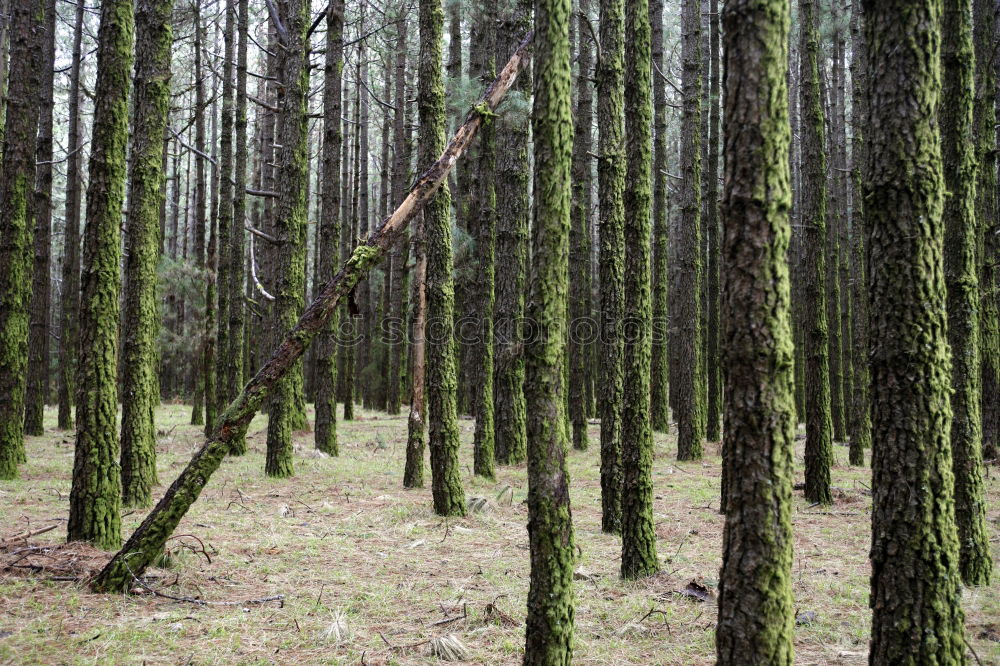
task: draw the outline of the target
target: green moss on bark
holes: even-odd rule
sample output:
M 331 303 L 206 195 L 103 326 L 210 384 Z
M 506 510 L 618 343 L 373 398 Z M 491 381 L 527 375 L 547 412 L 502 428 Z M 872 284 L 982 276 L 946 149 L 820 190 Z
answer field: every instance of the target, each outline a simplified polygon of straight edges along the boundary
M 682 115 L 681 161 L 682 177 L 680 234 L 678 249 L 678 276 L 674 311 L 676 315 L 675 336 L 671 341 L 678 349 L 676 400 L 678 431 L 678 460 L 696 460 L 702 457 L 706 425 L 705 401 L 706 389 L 703 356 L 702 304 L 703 282 L 701 199 L 701 75 L 701 25 L 700 0 L 684 0 L 682 7 L 682 85 L 684 96 Z
M 624 73 L 625 0 L 600 0 L 600 38 L 602 49 L 597 78 L 599 142 L 598 185 L 599 215 L 599 263 L 601 307 L 601 390 L 598 409 L 601 421 L 601 477 L 602 531 L 617 534 L 621 528 L 621 487 L 622 483 L 621 438 L 624 380 L 624 340 L 623 333 L 625 248 L 624 225 L 625 156 L 624 151 Z
M 284 116 L 279 124 L 277 143 L 281 146 L 278 158 L 280 167 L 275 179 L 279 194 L 275 214 L 275 234 L 282 241 L 278 252 L 275 279 L 275 317 L 279 330 L 289 330 L 294 326 L 303 308 L 305 275 L 306 232 L 306 184 L 308 172 L 308 143 L 307 98 L 309 87 L 306 31 L 310 23 L 309 6 L 305 0 L 286 0 L 279 3 L 279 11 L 287 30 L 287 38 L 279 52 L 279 79 L 288 83 L 278 101 Z M 265 471 L 268 476 L 284 477 L 294 475 L 291 434 L 297 427 L 297 392 L 301 390 L 301 361 L 298 361 L 287 375 L 277 382 L 271 395 L 268 414 L 267 453 Z
M 134 37 L 133 3 L 127 0 L 113 0 L 102 4 L 98 43 L 97 79 L 94 91 L 95 103 L 83 254 L 83 271 L 80 325 L 80 342 L 77 371 L 77 430 L 67 533 L 69 541 L 87 541 L 104 550 L 120 546 L 121 476 L 119 466 L 119 444 L 116 431 L 117 403 L 117 341 L 119 314 L 120 236 L 120 217 L 124 202 L 129 110 L 128 96 L 132 69 Z
M 941 157 L 937 115 L 940 99 L 940 42 L 941 0 L 866 0 L 864 8 L 870 78 L 869 149 L 864 190 L 866 233 L 869 242 L 873 452 L 872 463 L 873 519 L 870 605 L 873 610 L 870 657 L 871 664 L 963 664 L 967 661 L 960 593 L 959 546 L 956 531 L 950 439 L 951 421 L 943 241 Z
M 802 184 L 800 223 L 804 226 L 803 297 L 805 352 L 806 430 L 805 461 L 805 496 L 810 502 L 827 504 L 832 502 L 830 483 L 830 467 L 832 460 L 832 425 L 829 362 L 829 336 L 826 307 L 826 156 L 824 148 L 824 116 L 821 102 L 819 72 L 819 40 L 814 0 L 799 0 L 800 47 L 800 105 L 802 117 L 801 158 Z
M 650 423 L 650 365 L 652 313 L 650 276 L 651 202 L 651 156 L 653 115 L 651 85 L 651 29 L 647 2 L 643 0 L 626 0 L 625 29 L 629 38 L 625 44 L 625 129 L 627 164 L 625 199 L 625 315 L 624 408 L 622 414 L 622 552 L 621 573 L 624 578 L 637 578 L 658 572 L 653 515 L 652 465 L 653 445 Z
M 443 185 L 427 204 L 424 214 L 427 260 L 426 292 L 427 306 L 426 363 L 427 406 L 429 414 L 429 441 L 434 509 L 441 516 L 460 516 L 466 513 L 465 500 L 458 461 L 459 434 L 456 408 L 457 372 L 453 340 L 454 320 L 454 294 L 450 207 L 450 196 L 447 186 Z M 420 148 L 419 165 L 430 165 L 444 149 L 446 121 L 443 78 L 441 69 L 443 26 L 443 12 L 440 0 L 421 0 L 419 8 L 420 42 L 420 56 L 418 104 L 420 123 Z
M 121 444 L 122 494 L 124 506 L 147 507 L 151 502 L 151 489 L 158 481 L 156 471 L 156 444 L 153 411 L 159 400 L 159 384 L 156 376 L 158 360 L 156 342 L 159 326 L 156 289 L 158 254 L 160 239 L 159 214 L 163 174 L 161 170 L 164 146 L 163 138 L 169 113 L 172 36 L 171 17 L 173 0 L 144 0 L 137 5 L 136 20 L 137 60 L 134 81 L 134 118 L 130 153 L 129 210 L 126 222 L 129 246 L 125 270 L 127 276 L 122 323 L 122 411 Z
M 0 273 L 0 480 L 17 478 L 17 466 L 25 461 L 24 442 L 24 406 L 29 326 L 29 304 L 31 296 L 31 265 L 32 221 L 30 213 L 35 171 L 35 144 L 38 122 L 37 104 L 41 83 L 41 40 L 36 36 L 42 32 L 44 21 L 44 4 L 36 2 L 14 2 L 12 6 L 11 35 L 11 68 L 7 99 L 2 162 L 0 177 L 0 235 L 4 239 L 0 251 L 0 263 L 4 268 Z
M 723 666 L 763 665 L 790 666 L 793 662 L 794 607 L 791 580 L 793 538 L 791 520 L 795 423 L 793 338 L 791 327 L 791 299 L 787 252 L 792 231 L 789 216 L 792 201 L 789 162 L 791 134 L 788 118 L 787 70 L 790 5 L 780 0 L 728 0 L 723 11 L 727 80 L 725 114 L 726 153 L 723 204 L 723 279 L 722 318 L 725 323 L 723 366 L 726 397 L 724 444 L 731 476 L 728 482 L 716 636 L 717 663 Z
M 525 391 L 528 410 L 528 498 L 531 577 L 527 603 L 524 665 L 551 666 L 571 663 L 574 613 L 573 574 L 575 551 L 566 460 L 568 444 L 564 427 L 563 376 L 567 306 L 571 193 L 566 185 L 570 180 L 573 130 L 569 30 L 572 9 L 570 0 L 535 0 L 535 70 L 532 124 L 535 150 L 533 251 L 527 317 L 537 329 L 527 342 Z
M 951 356 L 951 405 L 953 416 L 951 431 L 952 460 L 955 483 L 955 511 L 960 547 L 960 565 L 963 581 L 970 585 L 988 584 L 992 568 L 986 520 L 983 480 L 981 397 L 979 346 L 979 291 L 976 252 L 978 243 L 975 213 L 976 169 L 973 133 L 974 50 L 972 39 L 972 0 L 945 0 L 942 24 L 942 99 L 939 111 L 945 188 L 950 194 L 944 202 L 945 249 L 944 266 L 947 291 L 947 330 Z

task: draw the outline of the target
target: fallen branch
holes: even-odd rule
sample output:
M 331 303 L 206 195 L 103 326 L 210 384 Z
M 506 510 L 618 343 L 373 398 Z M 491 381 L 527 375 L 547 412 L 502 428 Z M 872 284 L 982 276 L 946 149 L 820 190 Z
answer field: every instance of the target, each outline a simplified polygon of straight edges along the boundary
M 121 549 L 90 583 L 91 590 L 99 592 L 126 592 L 134 577 L 140 576 L 162 551 L 165 543 L 229 451 L 233 440 L 245 436 L 248 425 L 271 389 L 301 357 L 313 338 L 324 328 L 341 301 L 354 287 L 383 257 L 444 181 L 450 171 L 469 146 L 486 116 L 493 113 L 514 83 L 526 62 L 532 37 L 529 33 L 478 103 L 470 111 L 442 155 L 421 175 L 397 209 L 359 246 L 337 274 L 324 286 L 319 295 L 305 311 L 294 328 L 287 333 L 269 360 L 248 383 L 220 417 L 218 426 Z

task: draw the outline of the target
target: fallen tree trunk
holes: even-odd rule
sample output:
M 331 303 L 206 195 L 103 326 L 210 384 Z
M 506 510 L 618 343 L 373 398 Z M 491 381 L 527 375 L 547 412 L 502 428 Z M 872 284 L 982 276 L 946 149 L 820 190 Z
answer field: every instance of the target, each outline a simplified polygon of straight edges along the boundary
M 529 33 L 454 136 L 439 159 L 421 175 L 397 209 L 359 246 L 338 273 L 326 285 L 273 353 L 270 359 L 247 384 L 221 417 L 219 425 L 123 547 L 89 584 L 94 592 L 125 592 L 163 550 L 165 543 L 229 451 L 231 441 L 243 437 L 249 424 L 270 389 L 302 355 L 314 337 L 324 326 L 340 302 L 385 254 L 446 178 L 450 170 L 467 149 L 484 120 L 493 113 L 513 84 L 526 63 L 533 34 Z

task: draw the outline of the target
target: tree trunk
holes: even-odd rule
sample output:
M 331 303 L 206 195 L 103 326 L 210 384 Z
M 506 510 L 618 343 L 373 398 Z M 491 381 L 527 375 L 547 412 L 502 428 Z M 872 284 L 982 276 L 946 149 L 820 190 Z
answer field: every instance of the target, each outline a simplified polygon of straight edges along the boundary
M 497 256 L 504 258 L 497 266 L 495 292 L 494 328 L 496 343 L 494 362 L 495 459 L 501 465 L 520 464 L 527 456 L 526 411 L 524 392 L 524 361 L 522 343 L 522 332 L 527 275 L 529 220 L 530 215 L 528 138 L 529 120 L 527 113 L 509 111 L 498 119 L 497 196 L 498 207 Z M 511 55 L 514 43 L 531 28 L 532 0 L 519 0 L 502 19 L 498 49 L 502 61 Z M 527 101 L 531 94 L 530 62 L 525 64 L 526 71 L 517 84 L 517 90 Z
M 328 7 L 326 19 L 326 46 L 323 95 L 324 113 L 322 167 L 322 217 L 320 223 L 320 244 L 317 250 L 320 256 L 320 276 L 331 275 L 338 263 L 341 231 L 341 148 L 343 140 L 341 119 L 342 111 L 342 97 L 344 0 L 336 0 Z M 336 335 L 340 312 L 335 310 L 329 322 L 320 333 L 317 343 L 317 380 L 315 402 L 315 445 L 318 450 L 334 456 L 339 454 L 336 408 L 337 367 L 336 356 Z
M 38 102 L 38 132 L 36 146 L 36 178 L 34 196 L 31 208 L 34 216 L 34 259 L 30 310 L 28 366 L 25 406 L 25 435 L 43 435 L 44 406 L 48 402 L 50 358 L 49 354 L 50 284 L 53 152 L 53 73 L 55 58 L 55 44 L 56 8 L 54 0 L 46 0 L 40 94 Z
M 669 398 L 668 389 L 669 367 L 668 339 L 669 335 L 668 318 L 669 263 L 668 259 L 669 245 L 667 198 L 667 109 L 666 86 L 662 74 L 665 70 L 663 22 L 664 0 L 651 0 L 649 4 L 652 39 L 654 134 L 654 160 L 652 176 L 653 192 L 652 225 L 653 233 L 652 300 L 651 399 L 650 417 L 652 429 L 666 434 L 669 430 Z
M 15 479 L 18 473 L 17 466 L 26 460 L 24 445 L 24 405 L 29 332 L 29 302 L 31 295 L 31 200 L 34 191 L 36 138 L 38 124 L 45 28 L 45 4 L 24 0 L 12 0 L 10 85 L 8 90 L 0 184 L 0 238 L 4 239 L 0 249 L 0 348 L 0 479 Z
M 457 376 L 454 339 L 454 288 L 452 274 L 452 250 L 449 191 L 443 186 L 427 205 L 424 217 L 427 259 L 426 293 L 427 307 L 426 375 L 428 409 L 430 414 L 429 441 L 434 509 L 437 514 L 447 516 L 465 516 L 466 508 L 458 460 L 459 435 L 456 406 Z M 420 120 L 420 165 L 428 165 L 444 147 L 446 122 L 443 79 L 441 70 L 443 22 L 442 0 L 419 0 L 420 46 L 418 103 Z
M 863 17 L 862 2 L 851 2 L 852 59 L 851 66 L 852 94 L 852 116 L 851 175 L 853 184 L 852 215 L 851 223 L 853 236 L 851 264 L 853 370 L 849 460 L 851 465 L 864 465 L 865 449 L 871 449 L 871 426 L 869 390 L 868 345 L 868 298 L 865 260 L 864 219 L 864 202 L 861 194 L 864 180 L 863 171 L 866 147 L 864 137 L 867 112 L 868 78 L 863 31 Z
M 680 367 L 677 377 L 678 460 L 696 460 L 701 458 L 706 423 L 705 412 L 706 389 L 703 371 L 703 332 L 701 326 L 702 297 L 701 170 L 700 98 L 701 82 L 701 41 L 700 0 L 684 0 L 682 6 L 682 83 L 683 93 L 681 166 L 683 179 L 681 197 L 681 224 L 679 245 L 677 293 L 672 301 L 677 303 L 674 343 L 678 346 Z
M 802 173 L 800 223 L 804 230 L 804 237 L 803 280 L 803 320 L 806 355 L 806 403 L 805 496 L 810 502 L 827 504 L 832 501 L 830 486 L 830 468 L 832 461 L 832 429 L 826 296 L 826 157 L 824 147 L 824 119 L 820 92 L 819 69 L 819 40 L 813 0 L 799 0 L 800 54 L 801 169 Z
M 133 3 L 127 0 L 112 0 L 102 4 L 98 44 L 97 78 L 94 91 L 95 102 L 83 253 L 83 271 L 77 380 L 77 426 L 68 527 L 68 541 L 87 541 L 104 550 L 120 546 L 121 480 L 119 466 L 119 444 L 116 433 L 117 397 L 117 339 L 120 304 L 120 220 L 124 202 L 129 109 L 129 80 L 132 73 L 134 38 Z
M 1000 459 L 1000 379 L 1000 305 L 997 298 L 1000 293 L 1000 271 L 996 268 L 1000 263 L 1000 224 L 998 220 L 997 149 L 996 113 L 994 96 L 997 89 L 995 3 L 991 0 L 974 0 L 975 21 L 974 30 L 976 58 L 976 92 L 974 116 L 978 172 L 976 218 L 980 225 L 978 242 L 980 303 L 981 396 L 983 427 L 983 457 L 988 460 Z
M 91 589 L 101 592 L 124 592 L 162 552 L 164 544 L 220 464 L 234 437 L 245 435 L 246 429 L 270 390 L 302 355 L 314 337 L 326 326 L 339 303 L 355 286 L 362 275 L 378 263 L 409 223 L 422 212 L 474 137 L 484 118 L 496 108 L 516 79 L 524 65 L 531 40 L 529 33 L 438 159 L 425 171 L 411 188 L 406 198 L 395 210 L 352 255 L 337 274 L 328 282 L 274 351 L 271 358 L 250 381 L 223 414 L 215 434 L 206 441 L 125 545 L 90 583 Z
M 947 292 L 947 334 L 952 360 L 950 381 L 952 414 L 951 438 L 955 499 L 955 510 L 960 548 L 960 567 L 963 582 L 968 585 L 988 585 L 992 568 L 986 520 L 983 479 L 981 398 L 979 350 L 979 290 L 976 258 L 977 234 L 975 214 L 975 144 L 973 139 L 974 51 L 972 40 L 972 0 L 945 0 L 941 26 L 943 50 L 941 56 L 943 91 L 939 110 L 945 190 L 951 194 L 944 201 L 944 267 Z
M 151 487 L 157 484 L 154 409 L 159 403 L 159 387 L 156 379 L 159 320 L 157 301 L 157 277 L 159 234 L 159 214 L 162 178 L 163 136 L 167 126 L 170 100 L 171 57 L 173 42 L 171 15 L 173 8 L 173 0 L 143 0 L 136 7 L 136 70 L 133 84 L 135 99 L 130 153 L 129 206 L 126 222 L 129 250 L 125 263 L 126 282 L 122 323 L 122 392 L 121 459 L 123 505 L 129 507 L 147 507 L 151 502 Z
M 708 115 L 707 162 L 704 178 L 706 202 L 704 203 L 708 258 L 706 265 L 707 301 L 705 308 L 707 312 L 706 343 L 707 357 L 705 362 L 707 395 L 706 408 L 706 440 L 716 442 L 721 439 L 720 425 L 723 416 L 720 353 L 721 324 L 720 319 L 720 296 L 719 179 L 720 85 L 719 30 L 718 0 L 711 0 L 709 6 L 709 61 L 711 69 L 709 87 L 709 109 L 702 112 Z
M 476 168 L 479 183 L 475 263 L 477 271 L 476 301 L 470 309 L 477 319 L 477 339 L 478 353 L 473 356 L 477 365 L 474 404 L 476 419 L 473 444 L 474 456 L 474 474 L 489 479 L 494 478 L 495 447 L 494 394 L 494 333 L 495 279 L 497 218 L 496 177 L 497 147 L 495 122 L 491 119 L 482 127 Z M 479 45 L 483 52 L 482 81 L 491 81 L 496 76 L 497 8 L 496 3 L 484 3 L 480 9 L 483 28 Z
M 536 329 L 525 345 L 526 368 L 525 391 L 527 410 L 528 455 L 528 527 L 531 567 L 531 576 L 527 602 L 525 666 L 550 666 L 571 664 L 574 608 L 573 575 L 575 552 L 566 459 L 568 445 L 564 425 L 564 360 L 568 281 L 569 235 L 571 212 L 570 174 L 572 157 L 572 107 L 569 31 L 571 0 L 535 0 L 535 17 L 537 33 L 532 124 L 534 143 L 534 224 L 532 232 L 532 267 L 526 316 Z
M 624 404 L 622 415 L 622 552 L 621 575 L 628 579 L 653 575 L 659 570 L 655 544 L 656 539 L 652 505 L 653 501 L 652 474 L 653 443 L 650 422 L 650 366 L 652 318 L 650 288 L 650 250 L 651 158 L 653 114 L 651 84 L 651 30 L 647 0 L 626 0 L 625 27 L 628 38 L 625 44 L 625 140 L 627 164 L 625 198 L 625 295 Z
M 68 105 L 69 109 L 64 223 L 64 247 L 61 271 L 61 318 L 59 348 L 58 395 L 58 428 L 69 429 L 73 427 L 72 407 L 75 389 L 76 347 L 78 324 L 80 272 L 79 246 L 81 189 L 80 167 L 81 163 L 79 122 L 80 118 L 80 77 L 83 23 L 84 19 L 83 3 L 78 3 L 75 15 Z
M 624 74 L 625 0 L 601 0 L 600 37 L 602 49 L 597 78 L 599 138 L 598 191 L 600 224 L 599 273 L 601 289 L 602 389 L 599 409 L 601 424 L 601 471 L 602 531 L 617 534 L 621 528 L 621 490 L 622 484 L 621 437 L 624 382 L 624 271 L 625 267 L 624 212 L 625 171 L 624 138 Z
M 406 265 L 408 261 L 408 239 L 403 237 L 391 251 L 391 308 L 390 320 L 392 328 L 389 340 L 389 367 L 387 376 L 388 382 L 386 389 L 387 401 L 386 409 L 389 414 L 400 413 L 401 397 L 400 393 L 405 346 L 405 306 L 407 301 L 406 276 Z M 392 201 L 401 200 L 410 177 L 411 152 L 409 131 L 406 125 L 406 72 L 409 12 L 404 12 L 402 3 L 397 24 L 397 36 L 395 58 L 395 92 L 396 108 L 394 112 L 393 125 L 394 160 L 392 171 Z
M 781 1 L 728 0 L 724 9 L 726 85 L 722 263 L 723 267 L 724 375 L 726 399 L 724 445 L 727 465 L 738 472 L 728 481 L 716 642 L 717 663 L 722 666 L 752 664 L 786 666 L 793 664 L 792 530 L 791 519 L 795 423 L 793 350 L 791 327 L 791 299 L 787 253 L 791 232 L 790 134 L 787 85 L 790 3 Z
M 285 331 L 293 327 L 303 309 L 306 243 L 306 184 L 308 173 L 307 142 L 308 138 L 307 101 L 309 82 L 307 30 L 310 22 L 309 4 L 304 0 L 280 0 L 276 6 L 285 31 L 280 31 L 277 68 L 278 79 L 284 83 L 278 94 L 279 119 L 276 135 L 278 165 L 275 184 L 278 195 L 275 207 L 274 232 L 279 241 L 274 286 L 276 324 Z M 269 402 L 268 418 L 266 475 L 276 477 L 285 477 L 294 475 L 291 439 L 296 409 L 296 389 L 301 389 L 302 363 L 297 360 L 289 373 L 276 383 Z
M 572 177 L 572 222 L 570 248 L 570 303 L 568 341 L 569 370 L 570 374 L 568 402 L 572 429 L 573 449 L 584 450 L 588 449 L 587 420 L 587 380 L 588 370 L 587 357 L 589 325 L 590 267 L 590 220 L 593 198 L 591 178 L 592 168 L 590 153 L 592 145 L 593 101 L 592 89 L 593 67 L 592 38 L 588 31 L 590 23 L 590 0 L 579 0 L 577 20 L 578 55 L 577 92 L 574 133 Z
M 870 607 L 874 610 L 869 663 L 966 664 L 964 618 L 960 603 L 959 548 L 955 525 L 950 441 L 949 370 L 943 254 L 943 189 L 937 114 L 940 92 L 940 1 L 866 0 L 864 7 L 870 89 L 868 168 L 863 190 L 869 254 L 873 442 L 872 475 L 873 504 Z

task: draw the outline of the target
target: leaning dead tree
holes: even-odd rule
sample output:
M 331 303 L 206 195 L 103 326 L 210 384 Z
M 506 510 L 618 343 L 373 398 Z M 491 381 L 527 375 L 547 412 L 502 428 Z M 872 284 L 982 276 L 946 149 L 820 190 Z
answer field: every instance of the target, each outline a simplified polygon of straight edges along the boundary
M 398 208 L 359 246 L 337 274 L 329 281 L 277 347 L 269 360 L 247 384 L 222 415 L 218 426 L 123 547 L 90 583 L 91 590 L 99 592 L 125 592 L 162 551 L 165 543 L 229 451 L 231 441 L 244 437 L 247 427 L 271 388 L 288 372 L 329 319 L 340 302 L 384 256 L 446 178 L 449 172 L 471 143 L 483 122 L 487 122 L 515 81 L 527 61 L 532 38 L 529 32 L 504 68 L 471 111 L 438 160 L 420 176 Z

